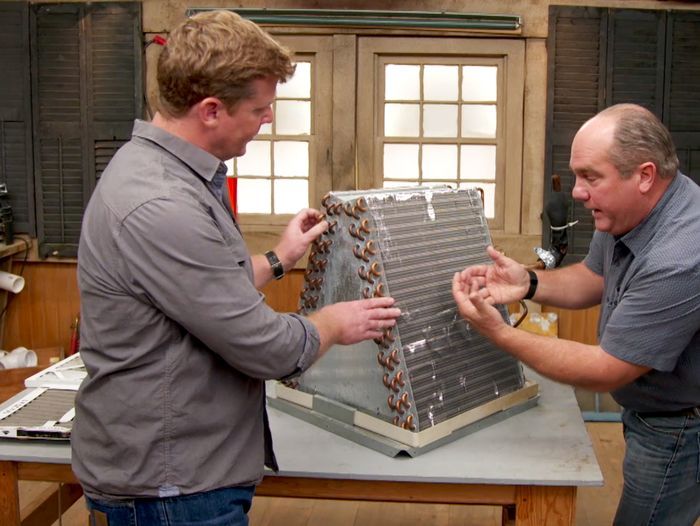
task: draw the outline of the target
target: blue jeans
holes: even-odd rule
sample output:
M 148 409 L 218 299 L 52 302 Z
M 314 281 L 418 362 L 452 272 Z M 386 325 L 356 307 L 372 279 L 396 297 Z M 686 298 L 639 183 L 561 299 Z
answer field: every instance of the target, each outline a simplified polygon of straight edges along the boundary
M 614 522 L 614 526 L 692 526 L 700 514 L 700 417 L 681 416 L 665 417 L 650 417 L 625 409 L 622 416 L 626 450 L 623 466 L 624 488 Z
M 86 496 L 87 507 L 90 511 L 90 526 L 248 526 L 247 513 L 250 509 L 255 488 L 249 487 L 224 488 L 196 494 L 173 497 L 136 499 L 121 501 L 105 501 L 92 499 Z

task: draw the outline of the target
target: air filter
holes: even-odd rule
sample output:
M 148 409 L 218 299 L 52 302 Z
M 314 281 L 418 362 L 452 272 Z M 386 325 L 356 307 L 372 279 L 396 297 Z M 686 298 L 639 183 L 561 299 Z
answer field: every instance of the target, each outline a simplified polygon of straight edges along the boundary
M 470 265 L 489 262 L 485 249 L 491 242 L 479 192 L 469 189 L 409 187 L 395 189 L 329 193 L 322 202 L 330 229 L 312 245 L 299 308 L 303 315 L 335 302 L 391 295 L 402 312 L 394 328 L 386 330 L 380 339 L 349 346 L 336 346 L 293 384 L 276 387 L 276 399 L 287 401 L 276 406 L 303 414 L 332 430 L 343 429 L 342 435 L 371 446 L 378 441 L 385 452 L 405 450 L 412 454 L 469 432 L 465 428 L 488 417 L 495 421 L 536 403 L 537 385 L 526 383 L 520 363 L 476 332 L 460 317 L 451 293 L 452 275 Z M 507 310 L 500 306 L 501 313 L 507 322 Z

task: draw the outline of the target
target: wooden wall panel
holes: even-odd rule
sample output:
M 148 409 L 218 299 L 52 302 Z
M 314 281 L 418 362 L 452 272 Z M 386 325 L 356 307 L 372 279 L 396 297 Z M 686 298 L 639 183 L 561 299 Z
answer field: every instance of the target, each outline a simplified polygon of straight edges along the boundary
M 15 260 L 12 271 L 17 274 L 22 273 L 26 281 L 25 289 L 19 294 L 13 295 L 7 312 L 3 349 L 13 349 L 19 346 L 30 348 L 61 347 L 67 351 L 70 344 L 71 326 L 80 309 L 75 263 L 27 262 L 22 270 L 22 263 Z M 263 291 L 266 295 L 266 300 L 275 310 L 283 312 L 295 312 L 303 281 L 303 271 L 294 271 L 281 280 L 270 283 Z
M 5 335 L 3 345 L 3 349 L 13 349 L 19 346 L 30 348 L 61 347 L 66 351 L 70 346 L 71 325 L 75 317 L 79 312 L 79 302 L 76 275 L 76 264 L 69 263 L 28 262 L 24 265 L 16 260 L 13 265 L 13 273 L 22 274 L 25 279 L 25 287 L 22 292 L 12 297 L 6 316 Z
M 542 312 L 555 312 L 558 316 L 558 337 L 563 339 L 572 340 L 593 345 L 597 344 L 597 326 L 600 308 L 598 306 L 587 309 L 579 310 L 569 310 L 543 306 Z

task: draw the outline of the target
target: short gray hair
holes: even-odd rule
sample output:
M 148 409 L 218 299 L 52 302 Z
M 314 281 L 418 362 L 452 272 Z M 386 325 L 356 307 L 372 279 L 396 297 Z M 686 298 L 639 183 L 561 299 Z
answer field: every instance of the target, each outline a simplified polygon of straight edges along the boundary
M 611 106 L 601 111 L 597 116 L 615 118 L 615 129 L 612 146 L 608 154 L 610 161 L 618 170 L 622 178 L 628 178 L 640 164 L 650 161 L 654 163 L 661 178 L 671 178 L 675 176 L 679 167 L 679 163 L 672 137 L 668 129 L 652 112 L 641 106 L 634 104 L 625 103 Z

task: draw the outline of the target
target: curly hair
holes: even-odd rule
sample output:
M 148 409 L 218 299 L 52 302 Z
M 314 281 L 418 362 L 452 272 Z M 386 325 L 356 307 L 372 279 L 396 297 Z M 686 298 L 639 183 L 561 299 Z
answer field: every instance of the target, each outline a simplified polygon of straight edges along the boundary
M 290 52 L 254 23 L 231 11 L 216 10 L 196 14 L 179 25 L 171 32 L 158 60 L 157 70 L 160 110 L 167 115 L 179 117 L 185 114 L 193 105 L 207 97 L 217 97 L 229 108 L 233 108 L 239 101 L 252 96 L 251 82 L 259 78 L 274 77 L 283 83 L 292 76 L 295 69 Z

